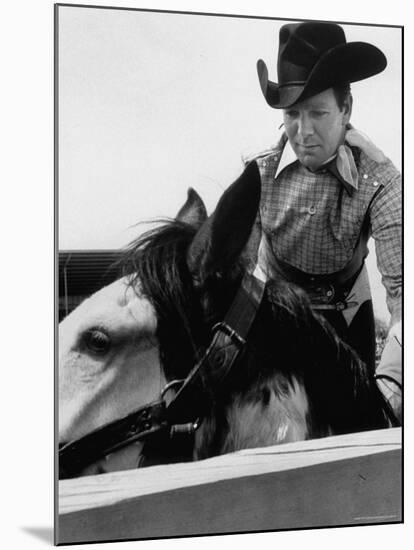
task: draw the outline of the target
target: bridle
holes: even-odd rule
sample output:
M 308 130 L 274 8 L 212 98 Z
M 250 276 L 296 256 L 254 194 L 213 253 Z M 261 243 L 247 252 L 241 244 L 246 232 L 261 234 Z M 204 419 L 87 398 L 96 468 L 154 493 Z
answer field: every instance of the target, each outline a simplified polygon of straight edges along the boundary
M 147 404 L 124 417 L 109 423 L 76 440 L 63 445 L 59 450 L 59 479 L 74 477 L 82 472 L 85 468 L 110 454 L 138 441 L 144 441 L 146 446 L 158 448 L 168 446 L 167 452 L 182 459 L 191 459 L 192 444 L 195 432 L 201 424 L 217 390 L 227 377 L 245 348 L 249 331 L 255 319 L 265 292 L 265 282 L 253 274 L 246 273 L 231 305 L 223 320 L 213 327 L 210 344 L 185 379 L 170 381 L 163 390 L 159 400 Z M 166 397 L 170 390 L 178 388 L 173 398 L 168 403 Z
M 198 354 L 201 358 L 193 367 L 185 379 L 168 381 L 157 401 L 151 402 L 122 418 L 109 423 L 80 438 L 63 445 L 59 450 L 59 479 L 77 476 L 86 468 L 111 454 L 136 442 L 145 442 L 139 465 L 150 465 L 164 460 L 168 462 L 192 460 L 194 436 L 224 383 L 246 346 L 248 335 L 264 296 L 265 282 L 263 278 L 246 273 L 231 305 L 223 320 L 213 327 L 210 342 L 205 352 Z M 388 403 L 384 401 L 384 411 L 392 427 L 400 425 Z M 172 389 L 176 394 L 170 399 L 166 399 Z

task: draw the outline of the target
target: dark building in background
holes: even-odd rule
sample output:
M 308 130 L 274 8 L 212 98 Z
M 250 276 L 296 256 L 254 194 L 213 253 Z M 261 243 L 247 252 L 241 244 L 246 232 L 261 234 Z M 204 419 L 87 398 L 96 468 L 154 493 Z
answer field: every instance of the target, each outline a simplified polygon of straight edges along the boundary
M 120 277 L 120 270 L 117 264 L 121 256 L 121 252 L 114 250 L 70 250 L 59 252 L 59 322 L 86 298 L 104 286 L 112 282 Z

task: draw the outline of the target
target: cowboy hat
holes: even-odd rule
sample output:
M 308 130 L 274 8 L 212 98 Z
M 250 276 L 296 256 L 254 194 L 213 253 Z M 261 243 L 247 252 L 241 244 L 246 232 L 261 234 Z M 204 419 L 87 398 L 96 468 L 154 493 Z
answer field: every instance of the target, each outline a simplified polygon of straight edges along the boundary
M 274 108 L 285 108 L 334 86 L 359 81 L 379 73 L 385 69 L 387 62 L 385 55 L 376 47 L 368 43 L 362 42 L 346 42 L 344 31 L 339 25 L 331 23 L 309 22 L 294 24 L 286 24 L 281 27 L 279 35 L 279 50 L 277 66 L 278 83 L 273 82 L 268 79 L 268 72 L 265 62 L 260 59 L 257 64 L 260 85 L 264 96 L 268 104 Z

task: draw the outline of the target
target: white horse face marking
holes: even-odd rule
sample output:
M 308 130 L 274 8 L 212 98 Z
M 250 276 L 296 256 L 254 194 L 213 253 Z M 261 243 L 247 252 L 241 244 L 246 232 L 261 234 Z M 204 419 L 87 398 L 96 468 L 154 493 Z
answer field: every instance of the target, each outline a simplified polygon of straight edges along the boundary
M 125 277 L 102 289 L 84 302 L 61 322 L 59 330 L 59 441 L 69 441 L 80 437 L 110 421 L 123 417 L 133 410 L 157 398 L 165 382 L 160 363 L 158 343 L 156 337 L 157 320 L 154 309 L 146 298 L 137 296 L 128 285 Z

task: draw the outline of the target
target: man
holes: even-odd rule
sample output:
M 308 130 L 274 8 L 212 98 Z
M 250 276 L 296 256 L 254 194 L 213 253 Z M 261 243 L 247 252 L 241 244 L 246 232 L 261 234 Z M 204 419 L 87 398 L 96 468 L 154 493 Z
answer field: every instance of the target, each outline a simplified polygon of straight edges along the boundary
M 262 92 L 270 107 L 283 110 L 284 132 L 276 147 L 256 157 L 262 178 L 261 226 L 270 237 L 273 252 L 286 276 L 307 290 L 315 309 L 323 313 L 340 334 L 358 353 L 371 369 L 375 370 L 375 330 L 372 304 L 367 273 L 364 261 L 368 253 L 367 242 L 371 235 L 375 240 L 378 265 L 387 294 L 387 304 L 392 317 L 388 337 L 376 375 L 380 388 L 390 403 L 397 418 L 401 419 L 401 187 L 400 175 L 389 159 L 363 134 L 350 126 L 353 102 L 349 84 L 376 75 L 385 69 L 387 62 L 383 53 L 373 45 L 362 42 L 347 42 L 343 30 L 338 24 L 306 22 L 281 27 L 277 69 L 278 83 L 270 82 L 265 62 L 258 60 L 258 74 Z

